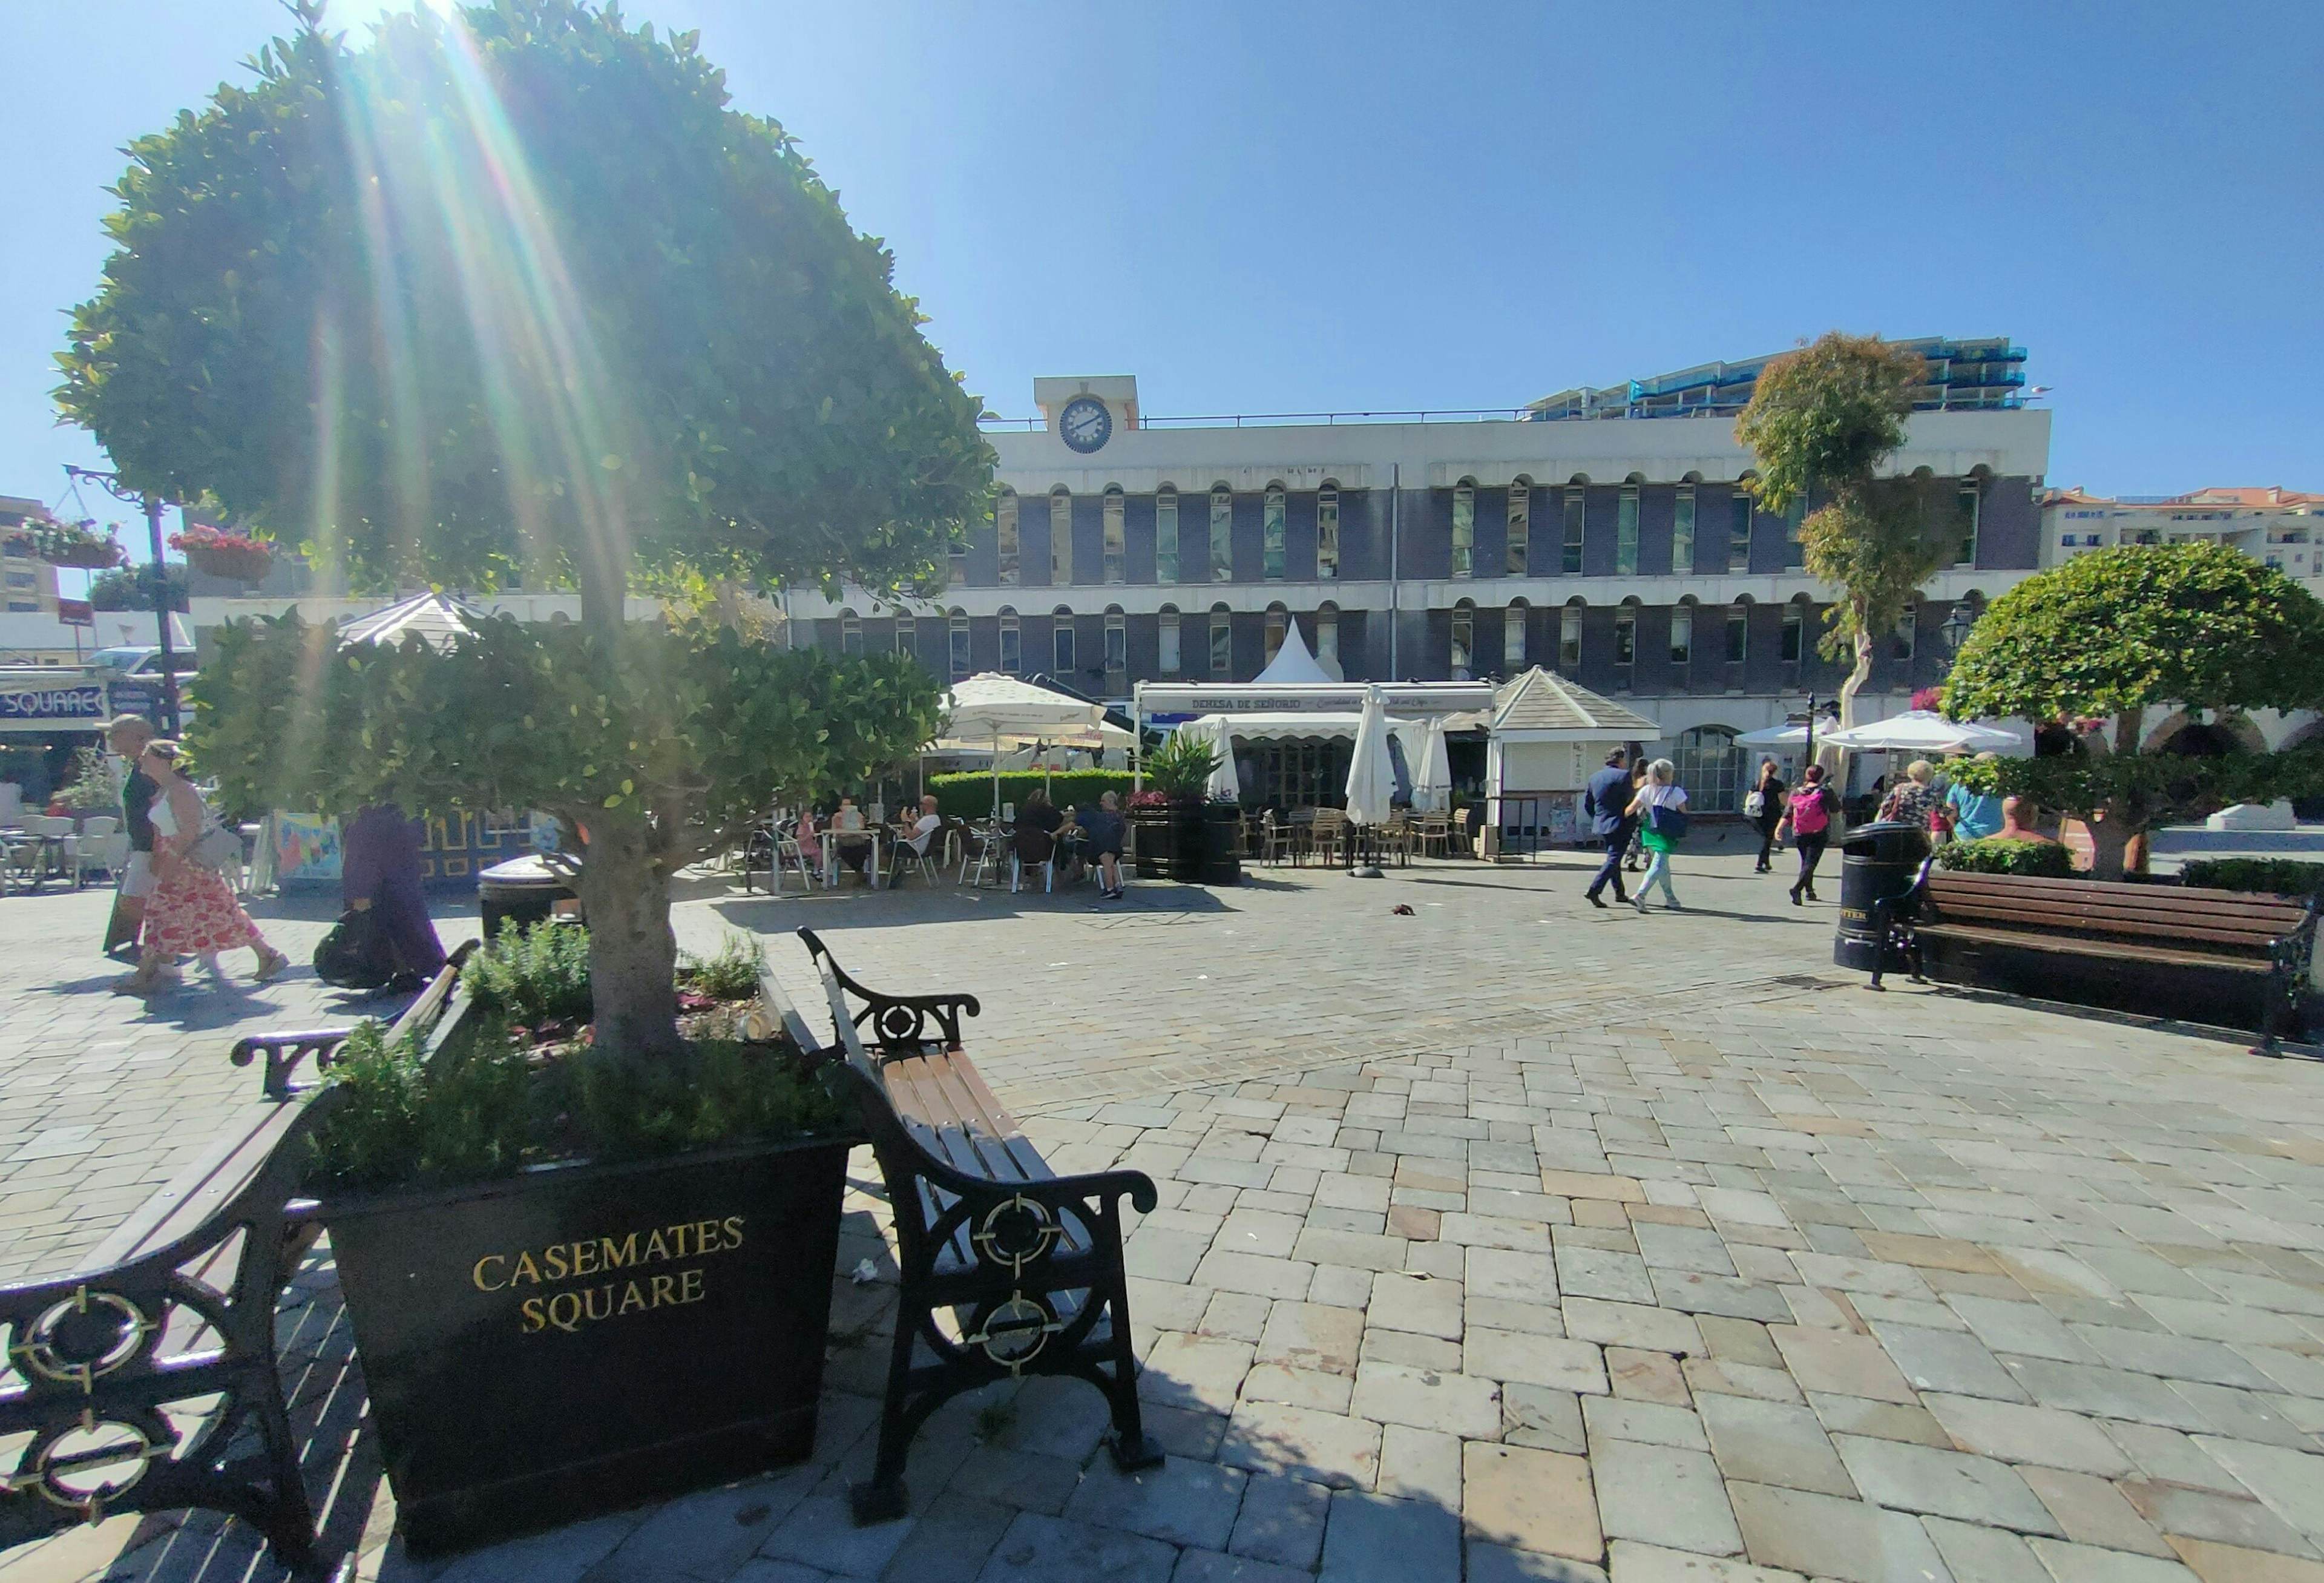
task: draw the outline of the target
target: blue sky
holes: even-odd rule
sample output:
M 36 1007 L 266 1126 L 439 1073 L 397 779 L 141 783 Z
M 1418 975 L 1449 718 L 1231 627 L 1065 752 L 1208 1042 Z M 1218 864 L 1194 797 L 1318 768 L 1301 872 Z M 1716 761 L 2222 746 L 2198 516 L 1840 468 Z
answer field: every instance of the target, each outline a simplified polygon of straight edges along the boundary
M 2152 494 L 2229 482 L 2324 488 L 2316 371 L 2324 365 L 2324 108 L 2311 87 L 2324 55 L 2324 5 L 2233 4 L 1334 5 L 790 5 L 758 0 L 629 0 L 632 18 L 698 29 L 743 106 L 777 116 L 800 138 L 862 228 L 888 238 L 947 359 L 998 412 L 1027 413 L 1035 374 L 1135 373 L 1151 414 L 1512 406 L 1552 391 L 1775 349 L 1828 329 L 2015 338 L 2056 413 L 2051 481 Z M 66 306 L 94 289 L 118 145 L 198 100 L 284 21 L 275 0 L 83 0 L 0 9 L 0 55 L 48 66 L 19 74 L 0 186 L 14 240 L 0 255 L 0 493 L 57 497 L 63 462 L 102 463 L 88 437 L 52 427 L 51 365 Z M 358 24 L 382 0 L 340 0 L 334 16 Z

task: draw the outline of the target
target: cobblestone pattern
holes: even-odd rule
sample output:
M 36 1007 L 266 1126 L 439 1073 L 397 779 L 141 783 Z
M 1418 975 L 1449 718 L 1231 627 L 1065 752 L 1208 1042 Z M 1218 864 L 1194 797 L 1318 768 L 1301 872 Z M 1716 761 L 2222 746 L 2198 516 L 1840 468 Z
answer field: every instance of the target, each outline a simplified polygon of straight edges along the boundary
M 366 1535 L 364 1576 L 401 1583 L 1023 1579 L 1607 1579 L 1618 1583 L 2324 1583 L 2324 1065 L 2250 1057 L 2239 1043 L 1950 994 L 1823 987 L 1831 914 L 1768 908 L 1748 875 L 1696 861 L 1681 892 L 1725 915 L 1592 915 L 1573 899 L 1579 875 L 1425 870 L 1377 885 L 1310 876 L 1229 899 L 1217 916 L 1097 913 L 1077 900 L 791 902 L 775 915 L 825 924 L 844 961 L 873 983 L 970 987 L 989 997 L 971 1050 L 1019 1105 L 1076 1069 L 1110 1097 L 1028 1105 L 1030 1129 L 1061 1171 L 1133 1164 L 1156 1176 L 1162 1201 L 1129 1238 L 1141 1386 L 1168 1465 L 1126 1477 L 1098 1450 L 1103 1403 L 1079 1384 L 1036 1381 L 948 1407 L 914 1447 L 909 1519 L 862 1532 L 846 1523 L 842 1490 L 867 1467 L 890 1288 L 840 1282 L 821 1444 L 811 1466 L 429 1568 L 402 1558 L 352 1417 L 355 1391 L 321 1267 L 287 1322 L 324 1338 L 300 1363 L 318 1464 L 342 1536 Z M 200 1519 L 173 1529 L 115 1523 L 0 1560 L 1 1579 L 271 1578 L 236 1532 Z M 1363 1004 L 1386 1026 L 1337 1023 L 1339 1039 L 1403 1039 L 1397 1053 L 1323 1056 L 1291 1072 L 1308 1019 Z M 881 1252 L 878 1200 L 855 1192 L 840 1263 Z M 1237 1080 L 1168 1088 L 1170 1061 L 1250 1061 Z M 1483 1024 L 1532 1006 L 1533 1032 L 1448 1034 Z M 1171 1049 L 1187 1027 L 1213 1032 L 1195 1055 Z M 756 924 L 776 903 L 711 905 Z

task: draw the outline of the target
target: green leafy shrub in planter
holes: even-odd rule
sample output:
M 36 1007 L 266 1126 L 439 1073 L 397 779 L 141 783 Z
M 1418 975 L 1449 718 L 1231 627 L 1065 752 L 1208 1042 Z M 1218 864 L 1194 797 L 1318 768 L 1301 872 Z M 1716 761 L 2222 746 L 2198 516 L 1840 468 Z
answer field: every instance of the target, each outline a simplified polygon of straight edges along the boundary
M 2187 860 L 2181 866 L 2181 880 L 2187 886 L 2302 897 L 2324 892 L 2324 864 L 2283 858 L 2236 857 Z
M 1173 801 L 1200 801 L 1204 800 L 1208 780 L 1220 764 L 1220 754 L 1209 741 L 1184 729 L 1173 733 L 1147 760 L 1146 777 L 1149 784 Z
M 510 923 L 472 956 L 463 971 L 463 984 L 482 1007 L 502 1014 L 509 1023 L 530 1027 L 549 1023 L 586 1023 L 592 1012 L 589 965 L 589 935 L 586 927 L 569 923 L 544 922 L 527 928 Z
M 677 977 L 681 988 L 690 990 L 721 1002 L 750 1000 L 757 992 L 763 958 L 760 947 L 745 935 L 729 931 L 715 956 L 704 958 L 684 954 Z
M 314 1136 L 316 1174 L 325 1182 L 347 1190 L 487 1180 L 513 1174 L 524 1162 L 535 1112 L 530 1061 L 503 1023 L 491 1023 L 461 1048 L 446 1050 L 432 1069 L 424 1059 L 421 1041 L 413 1035 L 389 1043 L 384 1024 L 369 1020 L 355 1029 L 331 1069 L 331 1085 L 339 1097 Z
M 1000 777 L 1000 801 L 1023 807 L 1033 791 L 1040 791 L 1047 781 L 1051 800 L 1060 807 L 1094 808 L 1102 792 L 1112 790 L 1125 803 L 1131 794 L 1133 777 L 1127 772 L 1096 769 L 1059 771 L 1047 778 L 1038 772 L 1004 772 Z M 991 814 L 993 778 L 990 773 L 964 772 L 929 776 L 927 790 L 938 799 L 939 813 L 952 819 L 982 819 Z
M 2060 843 L 2012 838 L 1988 838 L 1978 840 L 1950 842 L 1937 849 L 1938 866 L 1959 872 L 2006 875 L 2032 877 L 2066 878 L 2072 876 L 2071 852 Z

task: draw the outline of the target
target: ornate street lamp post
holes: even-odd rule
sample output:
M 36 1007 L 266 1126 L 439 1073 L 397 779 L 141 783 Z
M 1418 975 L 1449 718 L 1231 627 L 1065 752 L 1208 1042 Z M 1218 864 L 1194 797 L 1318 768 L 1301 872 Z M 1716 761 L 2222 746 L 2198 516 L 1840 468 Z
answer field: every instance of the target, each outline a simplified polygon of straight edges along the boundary
M 124 489 L 116 475 L 66 465 L 65 470 L 72 479 L 94 483 L 122 502 L 139 505 L 147 520 L 153 579 L 165 730 L 173 738 L 180 732 L 180 706 L 171 624 L 171 608 L 167 585 L 161 521 L 164 505 L 158 496 Z

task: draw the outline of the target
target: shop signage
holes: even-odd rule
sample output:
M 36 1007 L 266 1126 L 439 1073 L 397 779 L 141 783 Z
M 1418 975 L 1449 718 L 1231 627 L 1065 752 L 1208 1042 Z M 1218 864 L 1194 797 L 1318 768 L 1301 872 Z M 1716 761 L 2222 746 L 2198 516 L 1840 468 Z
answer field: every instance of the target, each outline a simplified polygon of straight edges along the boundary
M 60 724 L 69 726 L 100 722 L 106 717 L 104 686 L 95 682 L 51 687 L 12 687 L 0 692 L 0 724 L 33 725 Z

